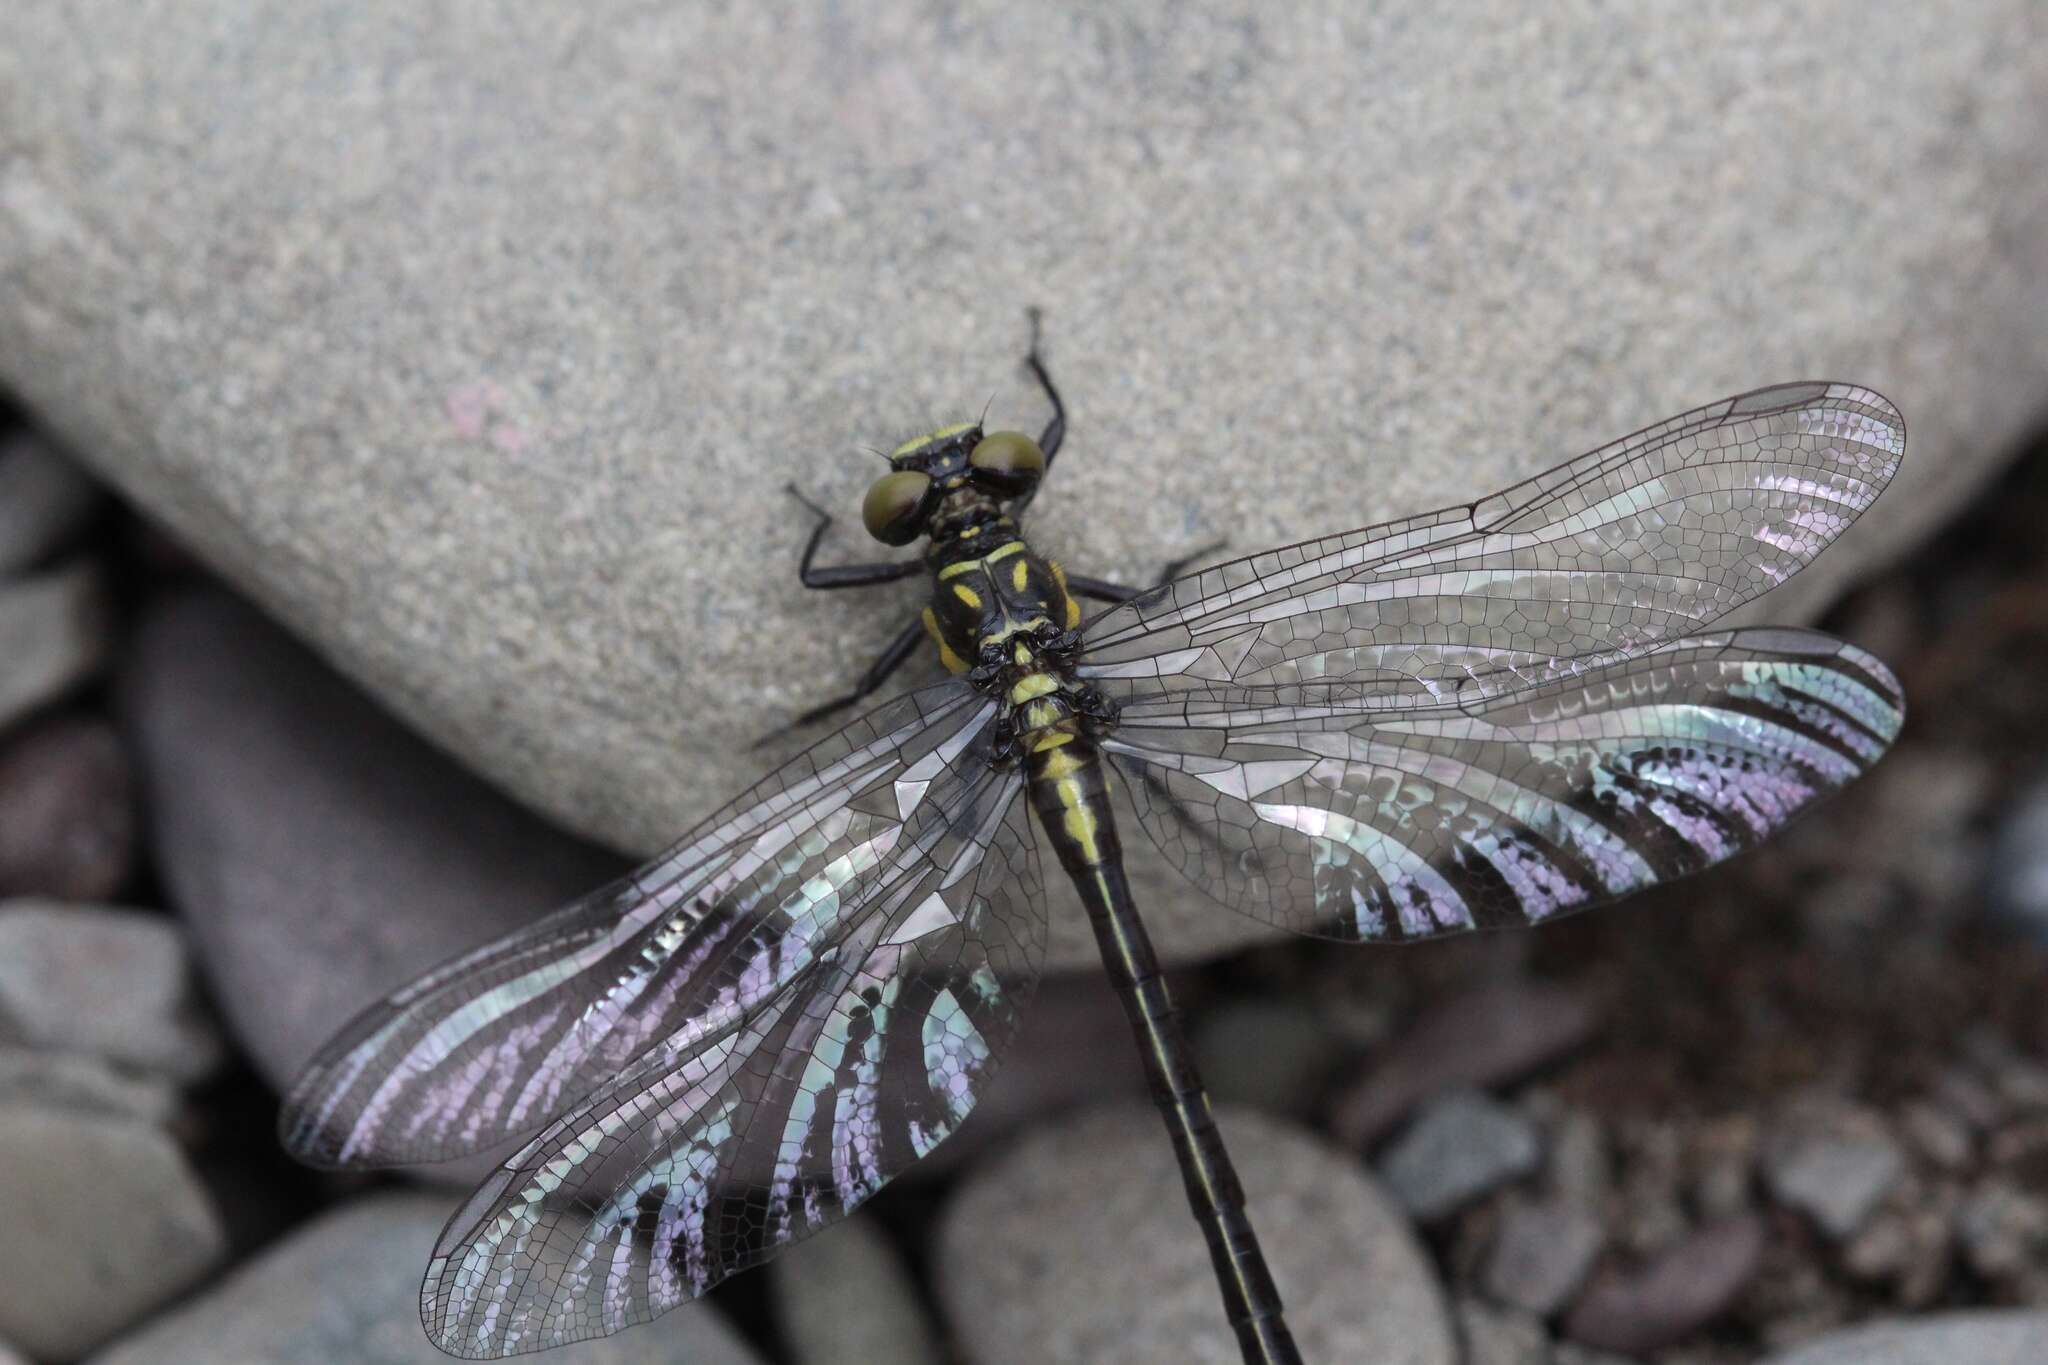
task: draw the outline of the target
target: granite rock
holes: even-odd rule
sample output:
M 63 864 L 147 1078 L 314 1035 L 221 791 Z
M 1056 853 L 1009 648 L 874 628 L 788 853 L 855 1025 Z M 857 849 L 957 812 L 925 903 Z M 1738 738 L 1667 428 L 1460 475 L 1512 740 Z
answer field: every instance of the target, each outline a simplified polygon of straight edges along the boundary
M 1581 1285 L 1605 1244 L 1605 1230 L 1599 1221 L 1589 1213 L 1559 1198 L 1547 1201 L 1511 1204 L 1504 1212 L 1481 1271 L 1482 1286 L 1494 1300 L 1544 1317 L 1562 1307 Z
M 871 1217 L 861 1214 L 776 1256 L 769 1270 L 775 1316 L 794 1365 L 831 1365 L 854 1361 L 888 1362 L 892 1365 L 938 1365 L 945 1360 L 933 1320 L 899 1254 Z
M 400 1365 L 435 1365 L 448 1359 L 424 1336 L 419 1319 L 418 1285 L 432 1247 L 448 1212 L 443 1201 L 420 1194 L 370 1195 L 327 1213 L 235 1271 L 209 1290 L 92 1357 L 88 1365 Z M 712 1306 L 688 1305 L 653 1325 L 548 1353 L 549 1365 L 758 1365 L 759 1360 Z
M 1913 1319 L 1865 1325 L 1836 1332 L 1769 1358 L 1763 1365 L 2035 1365 L 2042 1357 L 2043 1343 L 2048 1341 L 2048 1311 L 1968 1311 L 1935 1314 Z
M 1844 1131 L 1792 1131 L 1779 1135 L 1764 1151 L 1763 1172 L 1774 1197 L 1783 1205 L 1808 1214 L 1831 1239 L 1842 1240 L 1854 1235 L 1907 1170 L 1906 1156 L 1897 1141 L 1880 1127 L 1873 1125 Z
M 160 1076 L 123 1072 L 96 1057 L 0 1045 L 0 1107 L 28 1107 L 127 1118 L 154 1125 L 164 1125 L 176 1111 L 179 1096 L 173 1084 Z
M 398 0 L 324 0 L 251 12 L 230 0 L 174 5 L 140 26 L 126 0 L 15 0 L 0 87 L 0 375 L 103 473 L 429 735 L 535 806 L 612 845 L 650 852 L 758 774 L 754 737 L 856 673 L 914 606 L 913 586 L 819 602 L 792 570 L 807 524 L 778 490 L 787 479 L 849 511 L 875 465 L 852 453 L 939 413 L 1035 427 L 1047 414 L 1018 367 L 1026 303 L 1047 303 L 1074 425 L 1037 534 L 1075 567 L 1131 582 L 1223 530 L 1247 550 L 1467 499 L 1683 408 L 1775 379 L 1840 374 L 1887 390 L 1915 426 L 1901 486 L 1768 615 L 1798 620 L 1858 566 L 1900 551 L 1972 490 L 2035 411 L 2048 348 L 2048 45 L 2028 42 L 2034 0 L 1622 10 L 1588 1 L 1412 20 L 1400 11 L 1146 2 L 1109 17 L 897 2 L 843 13 L 790 3 L 731 11 L 619 3 L 523 11 L 463 2 L 430 21 Z M 1261 931 L 1199 902 L 1153 868 L 1139 872 L 1172 957 L 1211 951 Z M 1094 957 L 1083 922 L 1056 917 L 1053 963 Z M 832 560 L 874 556 L 842 523 L 827 544 Z
M 11 1105 L 0 1109 L 0 1209 L 6 1210 L 6 1231 L 0 1242 L 0 1336 L 37 1356 L 73 1360 L 207 1274 L 226 1249 L 216 1212 L 176 1147 L 154 1128 L 122 1118 Z
M 1478 1092 L 1456 1090 L 1427 1106 L 1404 1133 L 1391 1144 L 1379 1163 L 1379 1173 L 1396 1200 L 1413 1216 L 1426 1222 L 1441 1218 L 1501 1186 L 1537 1170 L 1542 1160 L 1541 1135 L 1525 1116 Z
M 57 452 L 40 434 L 23 430 L 0 437 L 0 575 L 12 575 L 30 567 L 61 546 L 89 519 L 102 497 L 96 484 L 77 464 Z
M 977 1365 L 1072 1365 L 1105 1360 L 1171 1360 L 1192 1365 L 1235 1365 L 1241 1358 L 1223 1314 L 1203 1238 L 1188 1211 L 1178 1168 L 1156 1114 L 1143 1106 L 1096 1110 L 1031 1133 L 1005 1155 L 973 1172 L 942 1217 L 936 1261 L 940 1299 L 966 1359 Z M 1428 1262 L 1398 1211 L 1359 1167 L 1297 1127 L 1247 1111 L 1224 1108 L 1218 1118 L 1245 1186 L 1248 1208 L 1305 1358 L 1396 1365 L 1448 1365 L 1457 1358 L 1452 1326 Z
M 108 608 L 102 576 L 91 563 L 76 562 L 29 577 L 0 581 L 0 730 L 81 683 L 97 669 L 107 652 Z
M 1462 1298 L 1456 1304 L 1456 1315 L 1463 1354 L 1462 1365 L 1551 1365 L 1550 1338 L 1540 1320 L 1527 1313 L 1501 1309 L 1474 1299 Z
M 0 1040 L 51 1051 L 86 1053 L 185 1083 L 199 1082 L 216 1071 L 226 1056 L 223 1041 L 202 996 L 180 924 L 166 916 L 132 910 L 37 901 L 0 902 Z

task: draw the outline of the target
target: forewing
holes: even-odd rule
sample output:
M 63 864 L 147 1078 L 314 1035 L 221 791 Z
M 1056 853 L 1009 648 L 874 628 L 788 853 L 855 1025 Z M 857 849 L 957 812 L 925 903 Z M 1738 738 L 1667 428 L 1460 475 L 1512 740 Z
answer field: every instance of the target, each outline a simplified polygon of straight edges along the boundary
M 1332 679 L 1399 690 L 1444 685 L 1487 670 L 1536 668 L 1552 658 L 1614 652 L 1636 654 L 1698 630 L 1803 568 L 1880 494 L 1904 453 L 1905 425 L 1889 401 L 1868 390 L 1839 383 L 1806 383 L 1759 390 L 1671 418 L 1481 501 L 1275 550 L 1201 571 L 1106 611 L 1085 626 L 1081 673 L 1118 699 L 1166 686 L 1311 682 Z
M 363 1013 L 317 1053 L 286 1099 L 279 1133 L 293 1154 L 318 1165 L 378 1165 L 447 1159 L 537 1129 L 637 1063 L 650 1048 L 727 1035 L 838 944 L 868 910 L 863 879 L 884 865 L 961 755 L 984 748 L 992 707 L 955 680 L 906 695 L 875 710 L 776 770 L 646 866 L 555 913 L 446 963 Z
M 951 1132 L 976 1103 L 1035 983 L 1045 927 L 1041 888 L 1018 775 L 972 757 L 911 819 L 902 838 L 854 888 L 863 905 L 831 947 L 728 1031 L 665 1048 L 561 1118 L 479 1189 L 443 1232 L 422 1287 L 422 1317 L 433 1340 L 456 1356 L 497 1357 L 610 1333 L 657 1316 L 846 1214 Z
M 1488 674 L 1443 699 L 1393 697 L 1350 683 L 1191 687 L 1126 705 L 1106 748 L 1123 772 L 1141 822 L 1169 859 L 1206 892 L 1231 908 L 1297 932 L 1346 940 L 1412 940 L 1478 928 L 1541 922 L 1704 868 L 1758 842 L 1804 807 L 1861 774 L 1888 748 L 1903 718 L 1903 699 L 1894 677 L 1872 656 L 1813 631 L 1752 629 L 1672 641 L 1645 655 L 1558 661 L 1532 675 Z

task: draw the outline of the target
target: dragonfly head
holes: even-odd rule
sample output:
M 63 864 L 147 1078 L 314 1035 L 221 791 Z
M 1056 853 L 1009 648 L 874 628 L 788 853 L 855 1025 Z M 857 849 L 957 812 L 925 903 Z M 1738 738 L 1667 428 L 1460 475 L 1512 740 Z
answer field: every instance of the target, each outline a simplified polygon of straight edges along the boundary
M 1001 431 L 984 434 L 978 423 L 960 423 L 905 442 L 890 455 L 891 471 L 872 484 L 863 502 L 863 521 L 870 534 L 885 544 L 903 546 L 925 534 L 933 517 L 948 499 L 960 496 L 996 505 L 1034 490 L 1045 468 L 1045 456 L 1036 442 L 1021 432 Z

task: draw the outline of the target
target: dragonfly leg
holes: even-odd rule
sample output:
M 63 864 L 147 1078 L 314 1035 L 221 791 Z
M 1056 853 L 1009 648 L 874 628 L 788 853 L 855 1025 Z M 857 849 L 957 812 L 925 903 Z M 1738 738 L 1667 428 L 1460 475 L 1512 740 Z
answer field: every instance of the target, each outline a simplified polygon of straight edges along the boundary
M 1053 414 L 1042 430 L 1038 444 L 1044 456 L 1044 467 L 1038 483 L 1014 503 L 1010 511 L 1012 518 L 1020 518 L 1043 484 L 1063 443 L 1066 427 L 1066 409 L 1062 398 L 1050 375 L 1041 347 L 1043 310 L 1034 306 L 1026 309 L 1031 329 L 1030 342 L 1025 361 L 1052 406 Z
M 824 717 L 852 706 L 876 692 L 913 652 L 924 633 L 922 620 L 913 620 L 898 633 L 874 661 L 851 692 L 809 708 L 787 724 L 762 736 L 751 747 L 758 749 L 777 739 L 801 729 Z
M 786 491 L 814 515 L 816 521 L 800 561 L 799 574 L 803 586 L 810 589 L 832 589 L 869 586 L 900 580 L 923 572 L 924 564 L 920 559 L 815 567 L 814 562 L 822 540 L 834 519 L 831 514 L 808 498 L 792 484 L 786 486 Z

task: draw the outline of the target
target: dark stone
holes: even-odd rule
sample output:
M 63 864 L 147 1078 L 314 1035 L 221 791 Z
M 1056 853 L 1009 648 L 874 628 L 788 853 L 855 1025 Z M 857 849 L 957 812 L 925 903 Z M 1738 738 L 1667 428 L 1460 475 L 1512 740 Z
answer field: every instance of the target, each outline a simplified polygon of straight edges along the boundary
M 441 960 L 524 922 L 617 874 L 621 859 L 550 829 L 399 724 L 251 607 L 217 589 L 203 588 L 156 601 L 141 620 L 121 692 L 136 737 L 155 852 L 170 896 L 190 923 L 198 955 L 230 1024 L 268 1080 L 281 1087 L 326 1037 L 361 1008 Z
M 113 897 L 127 880 L 133 863 L 134 827 L 128 762 L 110 724 L 96 718 L 65 714 L 32 722 L 0 743 L 0 897 L 39 896 L 71 901 L 101 901 Z
M 90 517 L 102 499 L 98 486 L 79 466 L 58 453 L 39 433 L 21 429 L 0 440 L 0 574 L 13 574 L 29 568 L 63 545 Z
M 26 578 L 0 581 L 0 730 L 79 685 L 100 666 L 108 643 L 108 606 L 103 579 L 94 564 L 79 562 Z
M 1400 1040 L 1380 1054 L 1340 1098 L 1332 1113 L 1331 1126 L 1339 1141 L 1361 1147 L 1381 1137 L 1424 1100 L 1445 1091 L 1465 1087 L 1487 1088 L 1514 1080 L 1564 1056 L 1592 1036 L 1601 1023 L 1601 1012 L 1583 992 L 1569 987 L 1528 980 L 1513 980 L 1486 986 L 1433 1004 Z
M 1482 1284 L 1489 1296 L 1500 1302 L 1544 1317 L 1557 1310 L 1578 1290 L 1605 1243 L 1605 1229 L 1592 1215 L 1561 1199 L 1541 1202 L 1511 1204 L 1502 1217 L 1482 1270 Z
M 1755 1215 L 1742 1215 L 1707 1226 L 1654 1257 L 1633 1273 L 1611 1272 L 1596 1276 L 1566 1317 L 1563 1330 L 1574 1340 L 1600 1349 L 1640 1354 L 1675 1343 L 1713 1320 L 1730 1305 L 1759 1268 L 1764 1248 L 1764 1223 Z
M 1532 1123 L 1520 1113 L 1478 1092 L 1458 1091 L 1435 1101 L 1387 1151 L 1379 1165 L 1380 1175 L 1401 1205 L 1418 1220 L 1431 1221 L 1448 1215 L 1488 1192 L 1538 1169 L 1542 1158 L 1542 1138 Z

